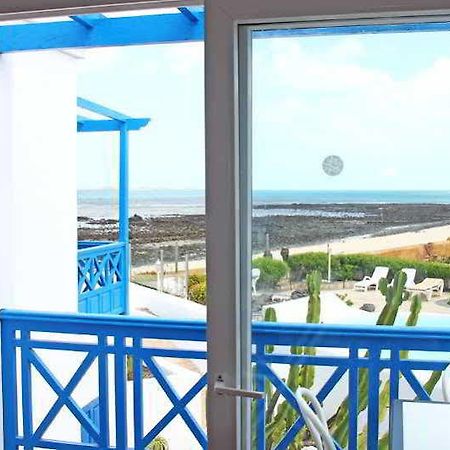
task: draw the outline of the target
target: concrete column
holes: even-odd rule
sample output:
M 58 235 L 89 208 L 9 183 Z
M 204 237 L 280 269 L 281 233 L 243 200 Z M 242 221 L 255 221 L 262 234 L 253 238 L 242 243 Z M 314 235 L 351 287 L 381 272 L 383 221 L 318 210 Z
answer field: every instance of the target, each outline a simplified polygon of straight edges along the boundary
M 76 118 L 77 113 L 76 58 L 66 53 L 48 51 L 0 55 L 0 307 L 36 310 L 77 312 L 77 233 Z

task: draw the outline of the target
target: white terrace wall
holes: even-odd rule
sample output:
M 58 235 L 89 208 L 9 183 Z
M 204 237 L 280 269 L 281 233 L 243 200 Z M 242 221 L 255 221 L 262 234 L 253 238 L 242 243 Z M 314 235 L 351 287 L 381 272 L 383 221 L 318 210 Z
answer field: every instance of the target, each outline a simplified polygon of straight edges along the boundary
M 52 51 L 0 55 L 0 273 L 0 307 L 54 311 L 77 312 L 76 256 L 77 246 L 76 167 L 76 107 L 77 85 L 76 59 L 70 54 Z
M 77 182 L 76 171 L 77 131 L 76 127 L 77 105 L 77 58 L 66 52 L 51 51 L 0 55 L 0 287 L 0 307 L 59 312 L 77 312 Z M 70 352 L 48 352 L 39 354 L 64 386 L 73 375 L 81 359 Z M 33 370 L 33 413 L 35 425 L 47 414 L 55 399 L 55 395 L 39 375 Z M 51 437 L 76 441 L 80 439 L 80 427 L 67 410 L 63 410 L 52 426 Z M 96 387 L 97 371 L 96 365 L 88 373 L 75 394 L 82 407 L 98 395 Z M 57 340 L 71 340 L 70 336 L 49 336 Z M 89 338 L 79 337 L 84 342 Z

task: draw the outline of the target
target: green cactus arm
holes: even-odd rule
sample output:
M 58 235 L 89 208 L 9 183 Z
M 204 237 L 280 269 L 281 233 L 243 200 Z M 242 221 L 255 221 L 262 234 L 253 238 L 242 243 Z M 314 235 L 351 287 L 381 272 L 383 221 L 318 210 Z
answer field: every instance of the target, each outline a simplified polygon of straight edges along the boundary
M 433 371 L 430 377 L 426 383 L 425 382 L 424 388 L 428 395 L 431 395 L 435 387 L 441 378 L 443 372 L 439 371 Z
M 280 433 L 280 428 L 286 432 L 298 417 L 297 413 L 287 401 L 283 401 L 279 406 L 277 413 L 271 421 L 267 419 L 266 434 L 267 438 L 266 445 L 277 441 L 275 436 Z M 307 276 L 307 284 L 309 297 L 308 304 L 308 309 L 306 318 L 308 323 L 320 323 L 320 317 L 321 308 L 320 299 L 321 275 L 317 270 Z M 290 366 L 286 385 L 295 393 L 299 386 L 310 387 L 314 384 L 314 366 L 301 366 L 294 364 Z M 302 354 L 315 355 L 315 348 L 310 348 L 298 346 L 291 346 L 291 354 L 298 355 Z M 270 308 L 266 310 L 267 318 L 271 320 L 275 319 L 273 313 L 267 313 Z M 273 415 L 274 403 L 272 403 L 269 410 L 271 418 Z M 298 441 L 300 433 L 296 436 L 296 441 Z M 276 393 L 272 395 L 280 395 Z
M 265 310 L 264 319 L 264 321 L 269 322 L 277 322 L 277 318 L 276 311 L 274 308 L 270 307 Z M 274 345 L 266 345 L 265 348 L 265 352 L 269 354 L 274 352 Z
M 386 303 L 377 321 L 377 325 L 388 325 L 392 326 L 395 322 L 400 306 L 407 297 L 404 290 L 407 278 L 405 272 L 398 272 L 394 278 L 393 286 L 388 286 L 386 280 L 382 280 L 380 284 L 380 288 L 386 299 Z M 330 419 L 329 423 L 333 436 L 340 445 L 346 447 L 348 440 L 348 396 L 339 407 L 335 415 Z M 367 369 L 361 369 L 359 375 L 358 388 L 359 398 L 358 413 L 367 408 L 368 398 L 368 379 L 369 377 Z
M 409 327 L 416 326 L 418 322 L 419 317 L 422 306 L 422 302 L 421 295 L 414 295 L 411 299 L 410 313 L 408 317 L 406 322 L 406 326 Z M 400 352 L 400 359 L 408 359 L 409 355 L 409 351 L 404 350 Z

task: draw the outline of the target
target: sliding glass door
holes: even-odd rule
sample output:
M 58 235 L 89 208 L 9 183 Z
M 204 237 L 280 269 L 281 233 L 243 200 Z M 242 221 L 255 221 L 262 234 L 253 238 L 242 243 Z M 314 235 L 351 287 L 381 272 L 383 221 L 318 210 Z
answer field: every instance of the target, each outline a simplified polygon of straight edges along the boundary
M 450 229 L 450 194 L 446 168 L 450 161 L 450 135 L 445 124 L 450 118 L 450 96 L 444 74 L 449 55 L 446 42 L 450 42 L 449 23 L 399 25 L 344 23 L 339 26 L 319 26 L 258 27 L 251 30 L 251 91 L 251 146 L 246 147 L 251 154 L 252 218 L 251 304 L 253 321 L 277 322 L 275 337 L 267 337 L 275 329 L 255 324 L 256 362 L 254 367 L 255 389 L 265 391 L 265 403 L 260 401 L 254 409 L 253 443 L 259 449 L 301 448 L 315 442 L 311 426 L 304 426 L 305 411 L 297 411 L 297 399 L 305 388 L 320 399 L 334 445 L 344 448 L 376 448 L 389 444 L 388 418 L 397 398 L 413 400 L 418 392 L 404 392 L 412 386 L 391 366 L 385 370 L 374 370 L 362 360 L 362 356 L 374 361 L 395 356 L 395 350 L 378 335 L 380 347 L 369 347 L 366 341 L 371 325 L 423 327 L 450 325 L 450 319 L 445 289 L 450 251 L 447 240 Z M 362 333 L 359 340 L 345 343 L 329 339 L 330 326 L 337 325 L 342 336 L 358 325 Z M 335 356 L 348 359 L 343 365 L 332 362 Z M 360 405 L 350 412 L 345 399 Z M 435 172 L 425 169 L 432 162 L 439 162 Z M 284 335 L 283 345 L 267 346 Z M 364 385 L 372 376 L 375 380 L 366 393 Z M 394 388 L 387 377 L 401 377 Z M 421 384 L 433 377 L 428 369 Z M 360 364 L 360 370 L 352 371 L 352 363 Z M 399 390 L 389 400 L 389 389 Z M 402 358 L 413 358 L 405 349 Z M 317 342 L 313 348 L 306 345 L 309 341 Z M 441 399 L 437 388 L 434 399 Z
M 229 265 L 231 277 L 221 281 L 219 273 L 210 291 L 209 351 L 220 355 L 221 361 L 209 361 L 210 382 L 226 373 L 226 384 L 238 398 L 231 406 L 233 412 L 220 423 L 209 422 L 211 448 L 221 448 L 216 436 L 232 431 L 240 435 L 242 449 L 300 449 L 305 447 L 363 449 L 388 448 L 395 437 L 389 423 L 398 404 L 412 400 L 441 401 L 446 397 L 441 383 L 450 358 L 450 346 L 441 346 L 429 326 L 445 341 L 450 318 L 447 302 L 449 284 L 450 188 L 446 171 L 449 161 L 450 134 L 445 125 L 450 118 L 446 65 L 449 60 L 450 23 L 447 16 L 434 17 L 418 11 L 419 18 L 403 17 L 402 12 L 381 15 L 374 9 L 356 19 L 336 14 L 334 20 L 299 20 L 303 8 L 284 1 L 280 8 L 230 6 L 231 21 L 212 3 L 209 12 L 210 40 L 207 44 L 207 150 L 210 165 L 222 163 L 219 177 L 209 175 L 209 224 L 227 223 L 220 245 L 222 266 Z M 232 397 L 210 393 L 210 419 Z M 214 248 L 209 261 L 211 271 L 219 269 Z M 210 243 L 221 239 L 212 226 Z M 311 416 L 310 406 L 317 400 L 319 405 Z M 403 425 L 396 419 L 395 429 Z

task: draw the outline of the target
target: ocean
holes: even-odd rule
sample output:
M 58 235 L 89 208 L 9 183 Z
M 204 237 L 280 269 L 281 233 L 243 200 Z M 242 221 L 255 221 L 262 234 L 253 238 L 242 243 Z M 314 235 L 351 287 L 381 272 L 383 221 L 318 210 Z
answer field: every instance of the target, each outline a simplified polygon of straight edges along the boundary
M 256 209 L 254 214 L 259 216 L 274 215 L 302 215 L 311 214 L 311 210 L 289 209 L 288 205 L 295 203 L 302 204 L 356 204 L 360 203 L 375 204 L 397 203 L 402 204 L 450 204 L 450 191 L 326 191 L 258 190 L 253 192 L 254 205 L 270 205 L 279 204 L 281 208 L 261 209 Z M 205 198 L 204 191 L 198 190 L 138 190 L 130 192 L 130 215 L 137 214 L 145 217 L 151 216 L 192 215 L 205 213 Z M 117 218 L 118 201 L 116 191 L 108 190 L 79 190 L 78 195 L 78 215 L 94 218 Z M 340 211 L 338 215 L 346 215 L 345 211 Z M 320 214 L 327 216 L 326 211 L 321 211 Z

